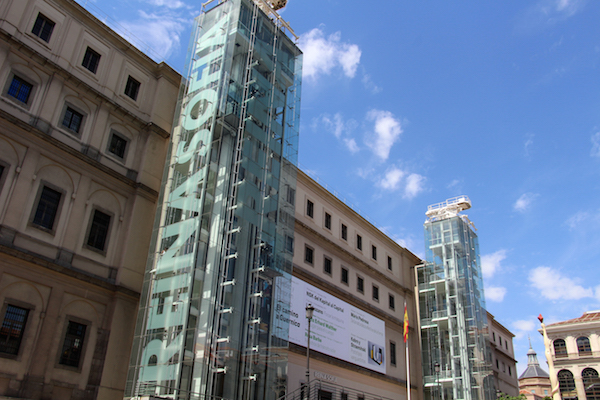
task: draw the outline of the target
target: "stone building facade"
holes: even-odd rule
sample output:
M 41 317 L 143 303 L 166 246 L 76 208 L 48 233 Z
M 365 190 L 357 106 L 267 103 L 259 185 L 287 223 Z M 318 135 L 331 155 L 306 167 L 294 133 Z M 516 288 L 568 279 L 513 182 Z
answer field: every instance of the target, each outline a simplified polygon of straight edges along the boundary
M 600 310 L 586 312 L 580 317 L 547 325 L 546 328 L 548 336 L 552 344 L 551 353 L 554 365 L 554 369 L 558 381 L 560 394 L 563 400 L 571 399 L 590 400 L 600 399 Z
M 510 396 L 518 396 L 519 392 L 519 385 L 517 377 L 516 362 L 514 355 L 513 340 L 514 334 L 496 320 L 493 315 L 488 312 L 487 316 L 490 332 L 489 338 L 492 355 L 492 368 L 494 376 L 496 390 Z
M 380 321 L 382 328 L 380 338 L 383 349 L 380 365 L 360 363 L 346 360 L 351 350 L 332 356 L 327 350 L 315 351 L 317 344 L 311 340 L 310 380 L 320 380 L 321 387 L 319 395 L 324 397 L 358 399 L 405 399 L 407 395 L 407 370 L 405 345 L 403 337 L 404 305 L 406 301 L 409 324 L 408 336 L 412 399 L 422 399 L 421 361 L 415 293 L 415 268 L 421 261 L 417 256 L 393 240 L 300 170 L 297 175 L 294 244 L 294 277 L 313 292 L 320 294 L 331 302 L 338 301 L 346 307 L 363 314 L 371 321 Z M 288 393 L 293 393 L 305 382 L 306 356 L 306 345 L 294 343 L 290 336 L 290 345 L 288 371 Z M 319 301 L 311 301 L 316 308 L 315 314 L 321 321 L 334 319 L 318 315 L 319 308 L 326 309 Z M 303 301 L 297 306 L 300 319 L 304 319 L 304 307 L 307 303 Z M 351 343 L 339 343 L 341 349 L 345 344 L 349 350 Z M 341 332 L 336 338 L 343 338 Z
M 123 396 L 127 366 L 125 354 L 129 353 L 147 254 L 160 185 L 180 79 L 180 75 L 164 63 L 158 64 L 139 51 L 72 0 L 4 0 L 0 5 L 0 192 L 0 371 L 0 396 L 34 399 L 115 399 Z

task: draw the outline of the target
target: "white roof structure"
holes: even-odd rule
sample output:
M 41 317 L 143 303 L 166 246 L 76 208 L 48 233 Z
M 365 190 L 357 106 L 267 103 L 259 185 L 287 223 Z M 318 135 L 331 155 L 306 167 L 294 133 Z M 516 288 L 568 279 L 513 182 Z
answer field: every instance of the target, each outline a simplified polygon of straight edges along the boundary
M 432 222 L 446 219 L 458 216 L 470 225 L 474 227 L 473 223 L 468 218 L 466 215 L 459 215 L 460 212 L 471 208 L 471 202 L 468 196 L 464 195 L 461 195 L 436 204 L 430 205 L 426 213 L 427 218 L 426 222 Z

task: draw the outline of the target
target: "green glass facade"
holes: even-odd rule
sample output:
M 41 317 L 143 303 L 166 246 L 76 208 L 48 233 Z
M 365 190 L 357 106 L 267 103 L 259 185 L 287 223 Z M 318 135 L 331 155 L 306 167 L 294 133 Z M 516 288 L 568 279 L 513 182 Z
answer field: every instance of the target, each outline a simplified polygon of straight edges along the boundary
M 491 400 L 495 398 L 488 332 L 488 328 L 479 255 L 478 238 L 466 216 L 456 215 L 439 219 L 430 218 L 424 225 L 426 248 L 426 262 L 417 268 L 421 332 L 424 394 L 426 400 Z
M 292 263 L 295 185 L 299 122 L 302 54 L 285 33 L 283 21 L 262 1 L 228 0 L 209 2 L 196 20 L 189 51 L 187 74 L 181 86 L 177 117 L 165 172 L 149 260 L 144 282 L 127 381 L 126 397 L 155 396 L 177 399 L 221 398 L 230 399 L 275 399 L 286 390 L 288 322 L 275 319 L 273 304 L 289 304 L 289 298 L 276 288 L 291 277 Z

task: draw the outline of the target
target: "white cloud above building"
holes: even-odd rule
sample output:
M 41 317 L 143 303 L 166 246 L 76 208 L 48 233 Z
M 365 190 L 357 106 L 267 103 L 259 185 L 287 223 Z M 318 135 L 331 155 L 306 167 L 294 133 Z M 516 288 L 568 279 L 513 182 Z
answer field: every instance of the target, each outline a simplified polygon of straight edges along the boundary
M 570 277 L 563 274 L 558 269 L 545 266 L 539 266 L 530 271 L 528 278 L 531 286 L 538 291 L 540 296 L 546 299 L 555 301 L 578 300 L 589 298 L 593 298 L 600 301 L 600 286 L 593 287 L 589 287 L 584 286 L 581 279 L 574 277 Z
M 324 32 L 319 28 L 315 28 L 300 37 L 299 46 L 303 52 L 303 78 L 315 80 L 324 75 L 329 75 L 339 68 L 345 77 L 354 78 L 361 57 L 361 51 L 358 45 L 342 42 L 340 32 L 334 33 L 326 37 Z
M 381 161 L 386 161 L 388 158 L 392 147 L 400 138 L 403 131 L 401 125 L 400 120 L 389 111 L 373 109 L 367 113 L 367 121 L 372 122 L 373 124 L 373 130 L 367 133 L 365 140 L 366 144 Z
M 496 272 L 501 269 L 501 263 L 505 258 L 506 260 L 507 252 L 504 248 L 493 253 L 484 255 L 481 256 L 481 262 L 483 277 L 488 279 L 493 277 Z
M 520 212 L 525 212 L 529 210 L 533 202 L 537 196 L 537 194 L 531 193 L 524 193 L 517 199 L 513 206 L 514 210 Z

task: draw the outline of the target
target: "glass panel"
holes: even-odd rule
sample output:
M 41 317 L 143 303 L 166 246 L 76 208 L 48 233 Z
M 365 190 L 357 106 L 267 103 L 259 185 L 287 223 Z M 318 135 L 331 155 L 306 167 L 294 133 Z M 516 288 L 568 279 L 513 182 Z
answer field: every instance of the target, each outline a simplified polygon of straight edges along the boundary
M 169 162 L 163 180 L 161 213 L 155 222 L 154 252 L 146 274 L 148 295 L 140 308 L 143 316 L 136 329 L 140 351 L 132 359 L 126 395 L 155 394 L 185 398 L 248 398 L 273 399 L 285 385 L 289 318 L 278 318 L 274 310 L 288 309 L 292 259 L 289 239 L 293 238 L 297 144 L 300 92 L 300 52 L 255 4 L 246 0 L 230 0 L 211 4 L 211 8 L 197 19 L 188 57 L 187 76 L 182 83 L 177 115 L 181 116 L 173 131 Z M 292 74 L 283 74 L 279 59 L 282 46 L 299 61 L 286 64 L 295 66 Z

